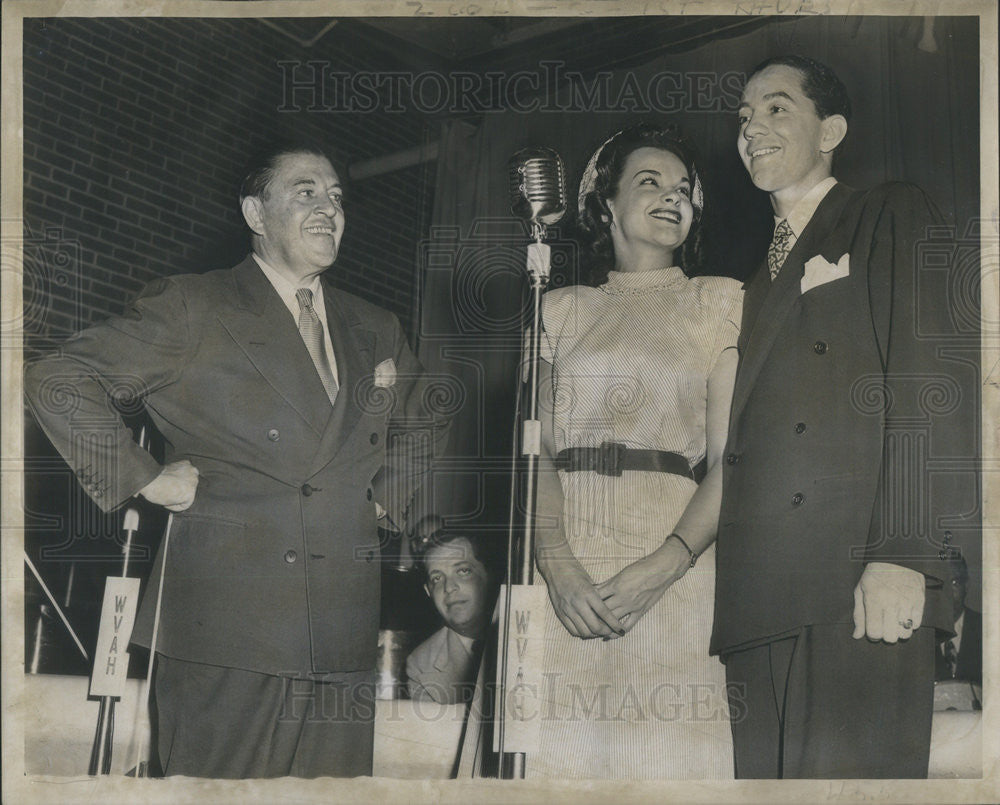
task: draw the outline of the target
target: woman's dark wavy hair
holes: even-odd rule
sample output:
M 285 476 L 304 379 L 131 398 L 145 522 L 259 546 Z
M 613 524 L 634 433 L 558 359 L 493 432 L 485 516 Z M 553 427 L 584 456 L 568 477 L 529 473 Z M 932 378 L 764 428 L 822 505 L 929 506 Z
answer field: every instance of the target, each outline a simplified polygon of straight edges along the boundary
M 607 281 L 608 272 L 615 267 L 615 256 L 610 232 L 611 214 L 606 201 L 616 195 L 627 158 L 634 151 L 643 147 L 659 148 L 674 154 L 681 160 L 692 179 L 697 170 L 695 150 L 674 125 L 658 126 L 647 123 L 640 123 L 621 131 L 603 147 L 596 165 L 597 175 L 594 188 L 586 195 L 579 217 L 586 280 L 589 285 L 596 287 Z M 698 273 L 702 265 L 701 213 L 696 209 L 690 232 L 675 256 L 675 260 L 688 276 Z

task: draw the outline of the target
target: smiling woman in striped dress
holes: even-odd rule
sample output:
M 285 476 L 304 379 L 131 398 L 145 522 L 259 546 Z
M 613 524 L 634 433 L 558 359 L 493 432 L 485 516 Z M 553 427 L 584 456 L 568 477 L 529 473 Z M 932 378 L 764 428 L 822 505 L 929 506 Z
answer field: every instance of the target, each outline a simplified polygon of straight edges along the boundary
M 547 618 L 540 750 L 527 756 L 527 774 L 532 777 L 717 779 L 734 776 L 724 666 L 707 652 L 713 611 L 714 549 L 721 489 L 720 467 L 736 366 L 740 284 L 728 278 L 697 276 L 703 196 L 690 148 L 675 131 L 643 124 L 617 133 L 598 149 L 584 173 L 579 196 L 580 223 L 590 239 L 591 284 L 549 291 L 543 305 L 543 446 L 539 478 L 539 525 L 536 558 L 552 606 Z

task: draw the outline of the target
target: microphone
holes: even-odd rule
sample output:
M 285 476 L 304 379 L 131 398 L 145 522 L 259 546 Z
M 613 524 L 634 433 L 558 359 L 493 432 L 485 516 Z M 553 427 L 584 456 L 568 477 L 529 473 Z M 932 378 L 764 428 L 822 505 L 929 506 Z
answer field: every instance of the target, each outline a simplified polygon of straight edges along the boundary
M 521 466 L 515 451 L 512 457 L 511 495 L 522 503 L 523 529 L 520 541 L 515 536 L 516 519 L 512 505 L 509 523 L 507 565 L 508 578 L 504 587 L 502 625 L 499 637 L 496 739 L 502 770 L 507 754 L 513 754 L 509 768 L 513 777 L 524 777 L 525 753 L 534 751 L 530 727 L 523 715 L 524 706 L 541 705 L 538 697 L 531 692 L 541 680 L 537 661 L 531 661 L 532 652 L 523 658 L 514 642 L 520 636 L 510 627 L 516 613 L 533 611 L 544 617 L 544 600 L 537 597 L 538 587 L 532 583 L 537 503 L 536 486 L 541 445 L 542 422 L 539 415 L 542 317 L 542 293 L 549 280 L 551 247 L 543 241 L 546 226 L 556 223 L 566 213 L 567 203 L 565 172 L 560 156 L 551 148 L 537 147 L 520 150 L 510 159 L 509 182 L 512 214 L 530 222 L 533 239 L 526 247 L 527 271 L 530 281 L 530 306 L 521 307 L 526 327 L 521 377 L 527 389 L 518 388 L 516 421 L 520 419 L 520 454 L 525 457 L 523 497 L 518 494 Z M 529 639 L 540 640 L 535 633 Z
M 512 214 L 531 222 L 535 235 L 539 239 L 544 227 L 558 222 L 566 212 L 567 200 L 565 173 L 563 163 L 557 152 L 548 147 L 532 147 L 519 150 L 509 161 L 509 185 Z

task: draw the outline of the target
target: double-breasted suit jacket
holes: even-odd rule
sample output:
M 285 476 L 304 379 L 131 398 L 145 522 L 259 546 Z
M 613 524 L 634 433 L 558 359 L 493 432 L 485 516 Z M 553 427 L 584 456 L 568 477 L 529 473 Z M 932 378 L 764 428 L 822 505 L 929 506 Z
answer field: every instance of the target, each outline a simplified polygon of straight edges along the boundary
M 949 568 L 941 553 L 952 529 L 967 536 L 972 528 L 962 517 L 976 507 L 974 470 L 977 372 L 973 362 L 946 351 L 954 327 L 945 296 L 923 293 L 940 271 L 921 274 L 919 246 L 942 220 L 925 195 L 914 186 L 887 183 L 864 193 L 838 183 L 829 191 L 796 242 L 772 286 L 766 264 L 747 282 L 739 347 L 740 361 L 731 411 L 717 552 L 716 607 L 711 652 L 721 654 L 792 633 L 803 625 L 853 622 L 853 592 L 868 561 L 890 562 L 919 571 L 927 577 L 924 625 L 950 629 Z M 928 468 L 937 457 L 952 461 L 950 470 L 933 472 Z
M 427 473 L 430 459 L 447 426 L 432 409 L 427 378 L 410 350 L 395 316 L 324 283 L 326 309 L 341 387 L 333 407 L 293 319 L 252 256 L 233 269 L 162 279 L 151 284 L 124 314 L 81 332 L 56 353 L 27 369 L 25 391 L 35 416 L 100 507 L 113 510 L 158 475 L 161 467 L 134 442 L 109 402 L 142 401 L 167 444 L 166 462 L 188 459 L 200 472 L 194 505 L 174 517 L 167 555 L 157 650 L 174 658 L 267 673 L 318 678 L 327 673 L 372 669 L 375 665 L 380 591 L 376 500 L 401 524 L 410 495 Z M 149 583 L 135 630 L 136 641 L 148 645 L 156 585 Z M 388 444 L 400 430 L 405 450 Z M 161 544 L 153 583 L 164 562 Z

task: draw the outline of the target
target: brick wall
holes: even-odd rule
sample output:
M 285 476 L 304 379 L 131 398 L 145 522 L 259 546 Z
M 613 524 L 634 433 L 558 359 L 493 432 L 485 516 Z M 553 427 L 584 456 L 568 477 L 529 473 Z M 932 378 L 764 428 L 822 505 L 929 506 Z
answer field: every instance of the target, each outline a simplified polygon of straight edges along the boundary
M 345 165 L 421 145 L 436 134 L 436 125 L 411 112 L 356 114 L 278 110 L 283 106 L 309 106 L 302 92 L 285 104 L 285 76 L 278 61 L 328 60 L 331 70 L 394 69 L 386 51 L 366 42 L 359 26 L 337 25 L 308 49 L 261 20 L 66 19 L 24 20 L 24 119 L 25 351 L 27 359 L 51 348 L 82 327 L 116 312 L 148 282 L 158 276 L 232 266 L 250 247 L 238 207 L 237 188 L 247 156 L 271 136 L 300 130 L 331 142 Z M 25 546 L 88 647 L 93 649 L 105 576 L 121 567 L 119 514 L 103 515 L 84 495 L 29 416 L 25 433 Z M 333 282 L 394 311 L 407 329 L 412 325 L 417 244 L 429 227 L 435 165 L 430 163 L 360 181 L 348 186 L 347 225 L 337 263 L 331 271 Z M 39 608 L 46 603 L 34 579 L 26 578 L 26 666 L 43 672 L 86 673 L 87 669 L 62 627 Z M 162 517 L 144 508 L 131 572 L 144 574 L 163 528 Z M 326 21 L 298 21 L 280 26 L 287 32 L 317 33 Z M 420 606 L 426 599 L 421 590 L 406 606 Z M 388 600 L 401 595 L 387 582 Z
M 292 105 L 283 96 L 286 78 L 277 61 L 329 60 L 331 70 L 387 69 L 385 55 L 359 41 L 358 29 L 335 27 L 309 49 L 260 20 L 120 19 L 27 19 L 24 24 L 24 143 L 25 335 L 27 357 L 48 348 L 81 327 L 116 312 L 145 284 L 157 276 L 232 266 L 249 248 L 235 196 L 247 154 L 273 135 L 301 130 L 331 141 L 346 164 L 422 144 L 436 132 L 418 112 L 360 114 L 278 110 L 283 106 L 308 107 L 300 95 Z M 411 326 L 416 244 L 429 223 L 433 175 L 433 163 L 357 182 L 347 208 L 347 227 L 333 275 L 334 282 L 390 309 Z

